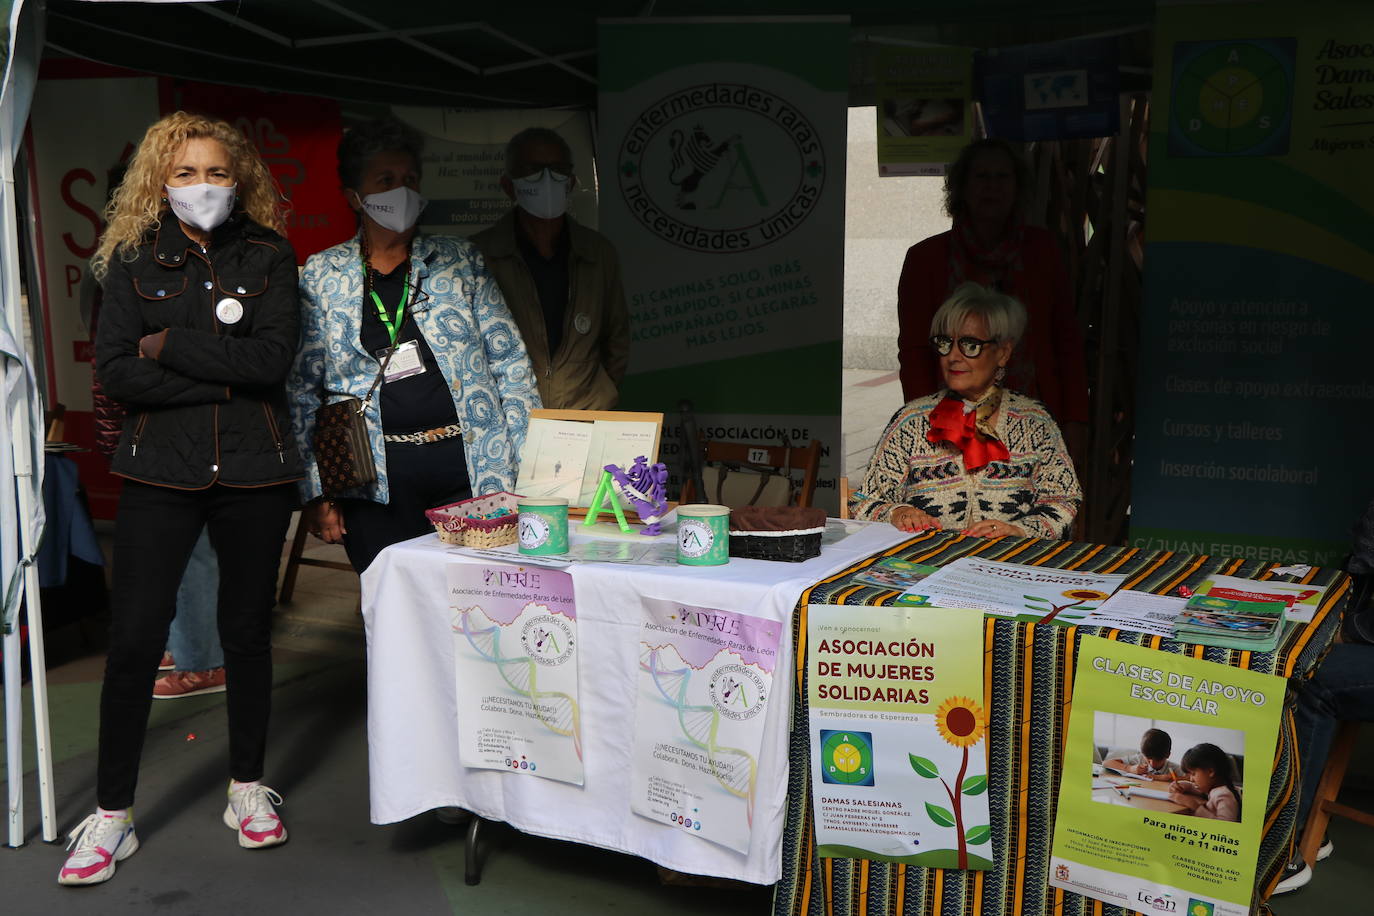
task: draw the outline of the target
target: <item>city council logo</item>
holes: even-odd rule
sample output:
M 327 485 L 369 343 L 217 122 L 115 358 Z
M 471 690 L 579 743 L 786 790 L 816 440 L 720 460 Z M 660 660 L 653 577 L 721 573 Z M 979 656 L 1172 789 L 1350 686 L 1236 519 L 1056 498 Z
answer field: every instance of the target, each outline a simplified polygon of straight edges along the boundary
M 726 664 L 715 670 L 708 685 L 708 693 L 715 708 L 724 716 L 732 720 L 743 721 L 754 718 L 763 710 L 766 693 L 763 678 L 752 668 L 738 664 Z
M 553 614 L 543 614 L 530 619 L 523 625 L 520 636 L 521 643 L 527 656 L 535 663 L 547 667 L 554 667 L 565 663 L 573 654 L 573 635 L 570 627 L 565 619 Z
M 827 168 L 818 132 L 803 113 L 782 97 L 754 85 L 717 83 L 682 88 L 641 112 L 625 133 L 618 156 L 619 186 L 628 209 L 641 224 L 667 242 L 697 251 L 726 253 L 747 251 L 776 241 L 803 224 L 821 198 Z

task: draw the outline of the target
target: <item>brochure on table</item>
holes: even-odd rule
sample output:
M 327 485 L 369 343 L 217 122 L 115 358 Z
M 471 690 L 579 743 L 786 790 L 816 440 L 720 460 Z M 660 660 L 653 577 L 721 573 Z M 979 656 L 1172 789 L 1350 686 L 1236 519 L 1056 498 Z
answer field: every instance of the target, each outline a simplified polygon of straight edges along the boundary
M 1172 639 L 1174 622 L 1187 600 L 1182 598 L 1139 591 L 1123 589 L 1116 592 L 1096 609 L 1083 617 L 1079 624 L 1086 626 L 1095 626 L 1143 633 Z
M 631 809 L 637 814 L 745 854 L 749 850 L 758 764 L 766 712 L 771 696 L 782 623 L 732 611 L 688 605 L 647 596 L 641 599 L 643 613 L 631 773 Z
M 566 572 L 539 566 L 494 564 L 448 563 L 446 569 L 454 648 L 460 765 L 501 770 L 583 785 L 583 771 L 579 712 L 577 630 L 572 577 Z
M 1052 850 L 1050 885 L 1137 911 L 1242 916 L 1249 913 L 1285 688 L 1282 678 L 1085 635 L 1080 642 Z M 1171 760 L 1181 765 L 1190 750 L 1205 762 L 1213 754 L 1224 766 L 1185 769 L 1182 781 L 1127 778 L 1103 767 L 1101 761 L 1138 750 L 1146 729 L 1166 731 L 1172 742 Z M 1238 801 L 1239 821 L 1207 816 L 1217 811 L 1224 815 Z
M 1205 596 L 1214 592 L 1224 594 L 1230 591 L 1260 593 L 1288 602 L 1284 616 L 1287 621 L 1312 622 L 1326 590 L 1325 586 L 1319 586 L 1277 581 L 1264 581 L 1221 575 L 1212 575 L 1199 584 L 1194 597 Z
M 807 644 L 812 786 L 817 852 L 824 857 L 871 859 L 938 868 L 991 869 L 985 705 L 983 694 L 983 617 L 961 610 L 815 605 L 808 606 Z
M 1088 573 L 963 557 L 941 568 L 906 591 L 898 603 L 934 607 L 979 609 L 987 613 L 1036 622 L 1070 624 L 1077 623 L 1112 595 L 1126 579 L 1124 575 Z

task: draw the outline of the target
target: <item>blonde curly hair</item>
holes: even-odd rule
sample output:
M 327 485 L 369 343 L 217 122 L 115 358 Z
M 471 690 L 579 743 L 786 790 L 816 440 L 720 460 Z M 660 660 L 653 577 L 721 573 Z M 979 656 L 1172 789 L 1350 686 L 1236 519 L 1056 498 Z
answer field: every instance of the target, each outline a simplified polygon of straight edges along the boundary
M 130 162 L 123 180 L 105 208 L 106 229 L 90 265 L 97 279 L 103 280 L 115 256 L 127 261 L 134 260 L 137 248 L 149 231 L 159 229 L 165 208 L 164 186 L 176 155 L 189 139 L 211 138 L 224 145 L 231 158 L 231 172 L 237 184 L 236 204 L 254 221 L 279 233 L 285 230 L 284 210 L 268 169 L 258 152 L 242 133 L 223 120 L 178 111 L 162 118 L 150 126 Z

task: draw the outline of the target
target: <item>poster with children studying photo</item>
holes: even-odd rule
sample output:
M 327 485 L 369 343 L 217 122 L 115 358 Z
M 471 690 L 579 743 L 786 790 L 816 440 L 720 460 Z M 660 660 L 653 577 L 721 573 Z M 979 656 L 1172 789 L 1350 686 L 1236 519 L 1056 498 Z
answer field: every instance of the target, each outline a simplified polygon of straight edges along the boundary
M 1251 910 L 1258 852 L 1285 688 L 1282 678 L 1085 635 L 1080 643 L 1062 771 L 1050 867 L 1050 885 L 1132 910 L 1246 916 Z M 1248 804 L 1246 785 L 1257 787 Z

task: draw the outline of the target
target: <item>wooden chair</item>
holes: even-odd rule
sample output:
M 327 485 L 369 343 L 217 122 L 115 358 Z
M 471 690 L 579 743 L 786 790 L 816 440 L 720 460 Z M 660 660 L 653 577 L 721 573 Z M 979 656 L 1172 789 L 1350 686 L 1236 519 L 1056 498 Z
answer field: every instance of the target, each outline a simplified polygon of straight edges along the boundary
M 308 533 L 302 515 L 298 513 L 296 530 L 288 556 L 278 602 L 285 605 L 291 602 L 300 565 L 312 566 L 354 573 L 351 564 L 345 562 L 303 557 L 304 546 Z
M 849 501 L 851 493 L 848 476 L 842 476 L 838 479 L 839 499 L 839 519 L 850 519 Z
M 59 402 L 54 402 L 51 407 L 45 413 L 45 442 L 59 442 L 64 441 L 65 433 L 65 405 Z
M 1337 802 L 1343 780 L 1357 743 L 1360 721 L 1347 720 L 1341 722 L 1331 745 L 1326 764 L 1317 787 L 1302 835 L 1302 841 L 1299 851 L 1309 868 L 1315 863 L 1316 852 L 1321 845 L 1332 815 L 1345 817 L 1374 828 L 1374 814 Z
M 708 466 L 714 466 L 726 474 L 735 473 L 757 475 L 759 482 L 758 492 L 762 492 L 770 477 L 787 477 L 796 497 L 788 502 L 797 506 L 810 507 L 818 476 L 821 448 L 819 440 L 811 440 L 809 445 L 801 447 L 706 441 L 701 444 L 703 459 Z M 683 484 L 681 502 L 685 504 L 700 500 L 715 501 L 718 497 L 715 493 L 697 494 L 695 484 L 689 477 Z M 795 472 L 801 472 L 800 483 L 796 481 Z M 739 505 L 754 503 L 747 500 Z

